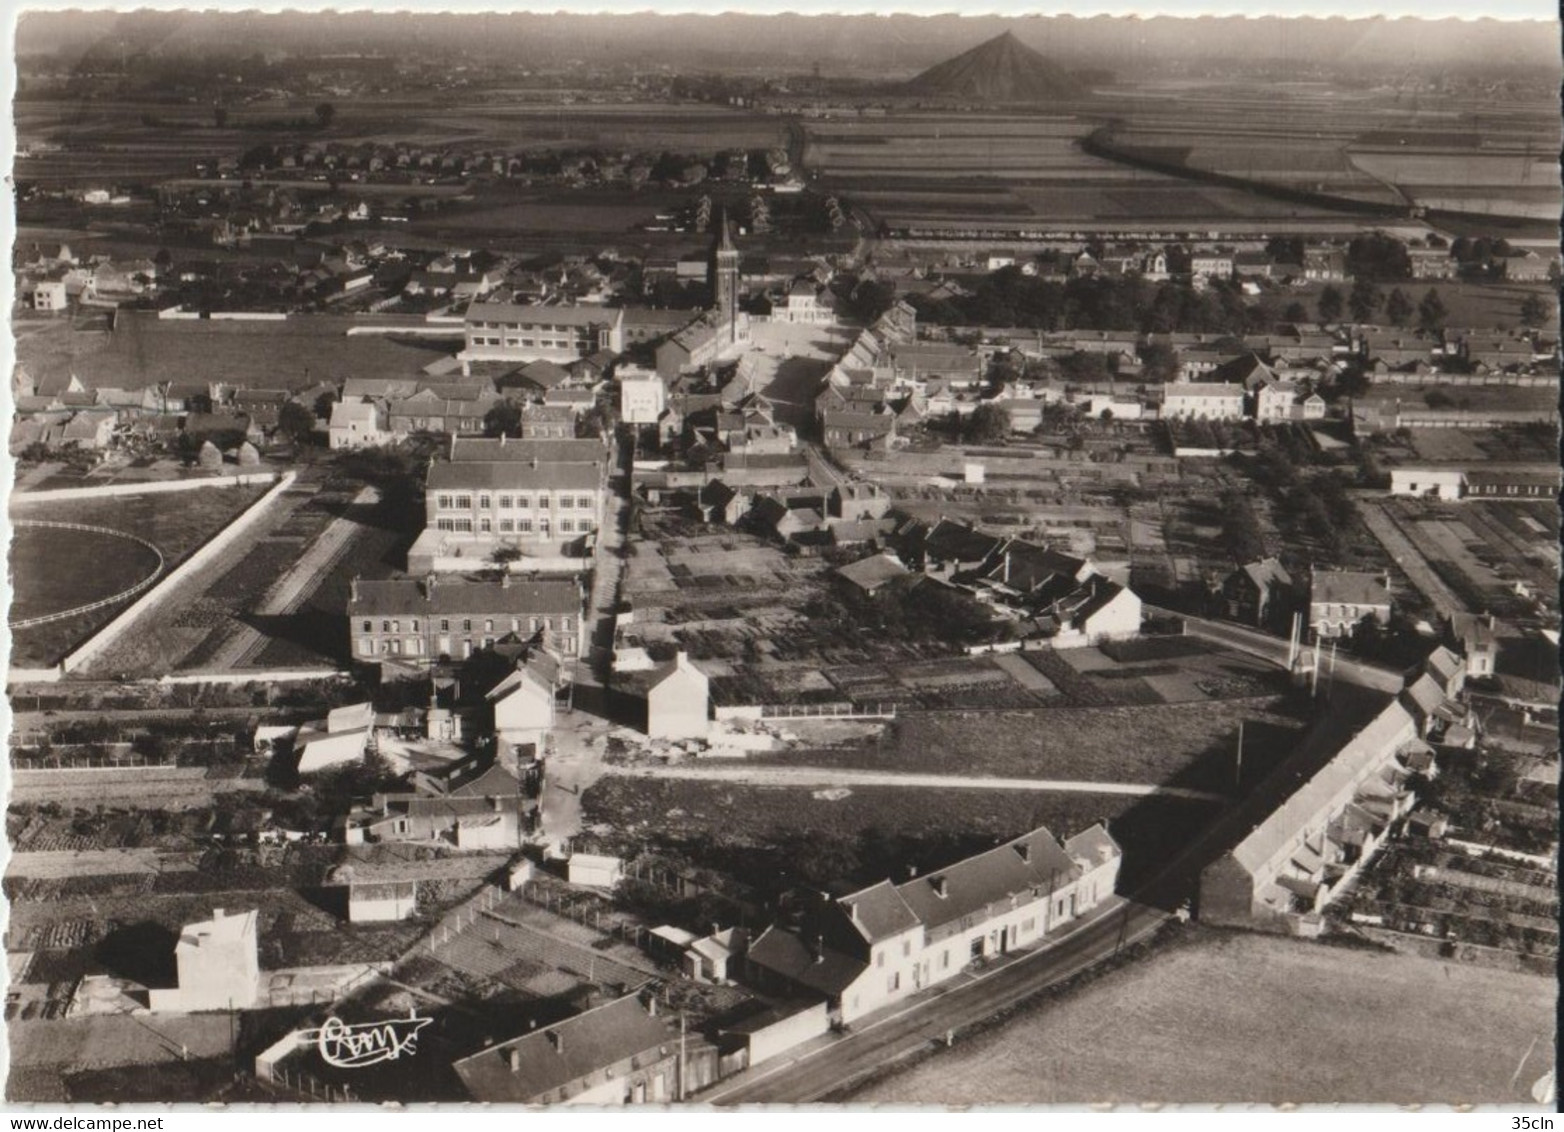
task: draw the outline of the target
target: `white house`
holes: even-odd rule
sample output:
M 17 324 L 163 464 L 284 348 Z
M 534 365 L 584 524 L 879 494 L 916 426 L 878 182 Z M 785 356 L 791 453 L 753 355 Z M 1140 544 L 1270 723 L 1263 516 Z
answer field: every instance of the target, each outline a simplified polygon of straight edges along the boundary
M 1057 627 L 1057 634 L 1050 639 L 1056 648 L 1086 646 L 1135 636 L 1141 631 L 1142 601 L 1133 591 L 1101 575 L 1094 574 L 1069 593 L 1047 606 L 1039 617 Z
M 152 1011 L 189 1012 L 241 1009 L 255 1005 L 260 993 L 260 973 L 258 959 L 258 913 L 254 910 L 227 916 L 217 907 L 211 920 L 189 924 L 182 929 L 175 951 L 177 987 L 173 989 L 153 989 L 148 992 Z
M 67 288 L 64 280 L 45 280 L 34 284 L 28 297 L 30 308 L 36 311 L 53 312 L 65 310 L 68 304 Z
M 821 902 L 796 930 L 771 926 L 749 946 L 744 967 L 745 979 L 766 992 L 826 997 L 833 1019 L 846 1024 L 927 988 L 960 976 L 974 962 L 1034 947 L 1051 931 L 1082 916 L 1112 896 L 1122 852 L 1100 824 L 1060 843 L 1043 827 L 989 850 L 895 886 L 887 880 L 847 896 Z
M 673 662 L 662 667 L 647 692 L 647 733 L 652 739 L 674 740 L 707 738 L 709 730 L 709 682 L 707 676 L 695 667 L 684 652 L 680 651 Z
M 623 366 L 615 373 L 620 385 L 620 416 L 626 424 L 655 424 L 661 417 L 666 407 L 666 389 L 662 377 L 655 371 Z
M 834 313 L 828 301 L 822 301 L 814 283 L 807 279 L 799 279 L 791 285 L 784 305 L 775 308 L 772 315 L 773 321 L 800 324 L 814 324 L 827 323 L 833 321 Z
M 537 652 L 488 692 L 487 698 L 492 706 L 495 732 L 501 741 L 515 745 L 532 744 L 540 752 L 545 738 L 555 723 L 556 695 L 562 679 L 562 668 L 553 657 Z
M 1244 387 L 1240 384 L 1183 382 L 1166 385 L 1161 417 L 1168 419 L 1177 418 L 1240 420 L 1244 417 Z
M 1465 480 L 1465 471 L 1459 468 L 1444 468 L 1405 466 L 1391 469 L 1391 494 L 1430 497 L 1447 501 L 1454 501 L 1462 498 Z
M 380 445 L 388 439 L 381 426 L 378 406 L 370 402 L 339 401 L 334 404 L 328 428 L 329 447 L 334 450 L 359 448 Z

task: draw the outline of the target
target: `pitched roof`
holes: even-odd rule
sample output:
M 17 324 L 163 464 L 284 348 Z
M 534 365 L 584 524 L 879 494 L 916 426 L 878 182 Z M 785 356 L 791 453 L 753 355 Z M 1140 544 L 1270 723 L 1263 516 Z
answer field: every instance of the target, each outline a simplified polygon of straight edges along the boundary
M 601 441 L 590 439 L 533 439 L 458 437 L 451 440 L 448 462 L 460 464 L 481 463 L 530 463 L 535 460 L 541 464 L 602 464 L 605 459 L 605 449 Z
M 516 614 L 521 615 L 574 614 L 580 612 L 580 597 L 575 581 L 555 580 L 509 583 L 443 579 L 431 587 L 417 578 L 358 581 L 348 606 L 349 616 Z
M 1102 823 L 1098 823 L 1068 838 L 1063 845 L 1065 853 L 1075 860 L 1087 862 L 1090 868 L 1121 855 L 1121 848 Z
M 1310 597 L 1311 603 L 1321 603 L 1363 605 L 1389 605 L 1390 597 L 1384 576 L 1379 574 L 1344 571 L 1319 571 L 1312 576 Z
M 1279 561 L 1272 556 L 1264 559 L 1248 563 L 1241 567 L 1241 572 L 1247 576 L 1259 590 L 1265 591 L 1273 585 L 1291 586 L 1291 577 Z
M 839 994 L 854 982 L 868 967 L 865 962 L 831 948 L 820 946 L 812 949 L 795 933 L 773 925 L 765 930 L 750 946 L 747 956 L 749 962 L 781 975 L 793 983 L 828 996 Z
M 1080 870 L 1046 828 L 1040 827 L 997 847 L 901 885 L 897 889 L 910 909 L 931 930 L 960 919 L 1016 895 L 1045 891 L 1079 877 Z
M 888 881 L 882 881 L 858 892 L 839 898 L 837 902 L 846 912 L 851 923 L 863 938 L 871 943 L 915 929 L 920 921 L 894 886 Z
M 530 305 L 500 302 L 471 303 L 464 318 L 467 323 L 486 322 L 518 323 L 525 325 L 561 325 L 575 327 L 613 324 L 624 317 L 619 310 L 593 306 L 558 306 Z
M 654 1050 L 661 1057 L 679 1044 L 677 1020 L 650 1012 L 634 993 L 457 1061 L 453 1066 L 474 1101 L 525 1104 L 615 1064 Z M 511 1068 L 514 1053 L 517 1067 Z
M 475 489 L 546 490 L 569 489 L 592 490 L 600 486 L 599 470 L 593 465 L 577 463 L 540 463 L 534 466 L 530 463 L 490 461 L 450 462 L 435 462 L 428 472 L 427 485 L 428 490 Z

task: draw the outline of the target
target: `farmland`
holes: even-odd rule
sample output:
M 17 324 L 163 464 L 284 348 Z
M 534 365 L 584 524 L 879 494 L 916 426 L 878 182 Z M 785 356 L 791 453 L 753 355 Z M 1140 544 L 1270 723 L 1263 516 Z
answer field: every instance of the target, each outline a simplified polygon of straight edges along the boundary
M 1172 786 L 1228 792 L 1233 788 L 1240 722 L 1244 726 L 1245 782 L 1254 782 L 1287 754 L 1303 728 L 1304 720 L 1279 701 L 1259 699 L 1213 703 L 1087 709 L 1067 708 L 980 712 L 947 711 L 906 713 L 891 724 L 877 744 L 773 756 L 768 762 L 946 774 Z
M 157 496 L 131 496 L 101 501 L 54 503 L 43 509 L 27 503 L 25 495 L 12 497 L 13 515 L 19 519 L 47 516 L 48 520 L 104 527 L 136 535 L 157 546 L 170 570 L 214 535 L 264 492 L 264 487 L 235 487 L 187 491 L 176 507 Z M 58 553 L 57 531 L 48 531 L 48 538 L 24 536 L 12 543 L 11 564 L 19 609 L 70 608 L 124 589 L 147 574 L 148 556 L 127 549 L 105 554 L 63 556 Z M 13 632 L 12 663 L 18 667 L 50 665 L 119 612 L 116 607 L 107 607 L 77 616 Z
M 73 374 L 88 388 L 106 386 L 140 390 L 178 373 L 191 381 L 220 380 L 236 388 L 299 389 L 323 380 L 340 381 L 355 377 L 419 377 L 423 367 L 453 348 L 450 340 L 405 342 L 381 335 L 347 337 L 353 319 L 324 315 L 292 315 L 285 321 L 249 322 L 239 321 L 161 320 L 151 313 L 119 312 L 113 333 L 79 333 L 63 322 L 25 338 L 18 344 L 18 358 L 40 382 L 63 381 Z
M 1001 1104 L 1281 1102 L 1435 1104 L 1530 1103 L 1530 1086 L 1553 1065 L 1553 988 L 1545 978 L 1279 938 L 1198 930 L 1150 962 L 1116 971 L 1056 1001 L 1030 1009 L 1004 1025 L 853 1094 L 853 1103 Z

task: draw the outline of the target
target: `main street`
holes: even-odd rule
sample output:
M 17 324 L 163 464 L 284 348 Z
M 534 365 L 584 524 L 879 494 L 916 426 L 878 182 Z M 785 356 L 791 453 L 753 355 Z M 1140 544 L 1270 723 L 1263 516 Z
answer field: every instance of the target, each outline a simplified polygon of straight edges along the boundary
M 746 1072 L 692 1099 L 713 1104 L 807 1103 L 829 1097 L 894 1062 L 1091 967 L 1150 935 L 1171 917 L 1166 909 L 1125 901 L 1115 901 L 1101 913 L 1076 924 L 1069 933 L 1042 949 L 1004 958 L 982 972 L 962 976 L 928 992 L 928 997 L 908 1007 L 859 1023 L 847 1036 L 810 1042 L 801 1052 Z

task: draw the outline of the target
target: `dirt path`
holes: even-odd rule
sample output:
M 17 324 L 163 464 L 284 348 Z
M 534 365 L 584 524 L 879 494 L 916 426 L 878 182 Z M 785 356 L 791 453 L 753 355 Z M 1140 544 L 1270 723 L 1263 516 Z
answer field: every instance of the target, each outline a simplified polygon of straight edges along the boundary
M 1435 607 L 1442 615 L 1457 612 L 1469 612 L 1465 603 L 1439 578 L 1417 546 L 1402 531 L 1393 519 L 1374 501 L 1360 499 L 1360 513 L 1367 527 L 1413 584 Z
M 353 499 L 345 514 L 335 518 L 292 567 L 266 593 L 253 611 L 258 616 L 275 616 L 295 613 L 365 528 L 355 516 L 379 502 L 379 490 L 368 485 Z M 235 621 L 236 630 L 226 641 L 206 669 L 228 671 L 250 662 L 265 646 L 269 638 L 252 626 Z
M 1162 796 L 1201 801 L 1226 801 L 1224 795 L 1191 789 L 1140 784 L 1068 780 L 987 777 L 902 773 L 810 767 L 746 766 L 678 766 L 656 767 L 605 766 L 604 774 L 647 779 L 668 778 L 738 783 L 748 785 L 794 787 L 845 787 L 864 786 L 1083 793 L 1138 796 Z
M 199 854 L 142 848 L 118 848 L 105 850 L 28 851 L 11 854 L 6 871 L 8 876 L 53 879 L 91 875 L 114 875 L 195 870 Z

